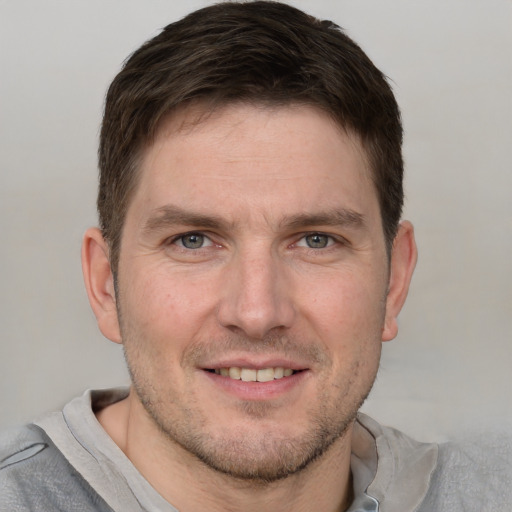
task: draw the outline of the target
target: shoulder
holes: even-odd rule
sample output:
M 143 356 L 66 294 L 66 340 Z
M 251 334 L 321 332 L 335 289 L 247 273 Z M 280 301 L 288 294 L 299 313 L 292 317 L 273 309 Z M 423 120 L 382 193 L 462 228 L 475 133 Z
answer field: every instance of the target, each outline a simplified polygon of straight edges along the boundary
M 458 441 L 440 444 L 437 468 L 433 474 L 430 488 L 421 510 L 453 510 L 487 512 L 499 510 L 512 502 L 512 440 L 512 436 L 508 433 L 488 433 L 468 436 Z
M 18 428 L 0 432 L 0 487 L 2 491 L 0 498 L 0 512 L 37 510 L 42 512 L 51 510 L 82 511 L 107 511 L 111 510 L 69 463 L 43 430 L 33 424 L 29 424 Z
M 417 512 L 493 512 L 505 509 L 512 501 L 512 434 L 506 430 L 460 436 L 456 440 L 445 443 L 420 443 L 394 429 L 380 425 L 366 416 L 360 415 L 357 420 L 375 437 L 375 453 L 366 455 L 365 459 L 378 461 L 374 479 L 367 489 L 368 493 L 379 501 L 385 510 L 413 510 Z

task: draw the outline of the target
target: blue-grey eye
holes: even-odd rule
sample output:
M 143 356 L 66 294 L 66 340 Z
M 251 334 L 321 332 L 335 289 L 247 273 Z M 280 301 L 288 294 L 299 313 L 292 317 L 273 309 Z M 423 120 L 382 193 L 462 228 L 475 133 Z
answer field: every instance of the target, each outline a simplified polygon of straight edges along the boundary
M 305 242 L 309 248 L 319 249 L 327 247 L 329 245 L 331 237 L 330 236 L 318 233 L 316 233 L 305 236 Z
M 184 247 L 188 249 L 197 249 L 202 248 L 205 244 L 205 236 L 201 234 L 197 233 L 189 233 L 191 234 L 184 235 L 179 239 Z

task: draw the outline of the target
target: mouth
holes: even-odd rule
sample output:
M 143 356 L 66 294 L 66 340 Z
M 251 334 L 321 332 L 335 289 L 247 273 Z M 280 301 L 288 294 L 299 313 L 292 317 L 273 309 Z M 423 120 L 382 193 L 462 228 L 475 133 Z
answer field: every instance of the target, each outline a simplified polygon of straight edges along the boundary
M 246 382 L 268 382 L 285 378 L 305 370 L 296 370 L 285 367 L 271 367 L 258 369 L 239 367 L 233 366 L 235 367 L 226 367 L 211 369 L 205 369 L 207 372 L 222 376 L 232 380 L 236 380 Z

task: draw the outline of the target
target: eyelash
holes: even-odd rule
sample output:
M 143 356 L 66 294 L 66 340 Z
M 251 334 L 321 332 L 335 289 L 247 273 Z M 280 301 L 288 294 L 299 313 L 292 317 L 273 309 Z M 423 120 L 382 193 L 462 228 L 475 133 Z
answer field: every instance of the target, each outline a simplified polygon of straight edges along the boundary
M 209 236 L 202 232 L 198 231 L 192 231 L 177 235 L 168 240 L 168 245 L 177 245 L 180 249 L 190 251 L 196 251 L 208 247 L 215 245 L 215 244 Z M 206 246 L 202 245 L 199 247 L 194 249 L 185 247 L 183 241 L 186 237 L 190 237 L 192 236 L 202 237 L 204 240 L 210 242 Z M 182 243 L 178 245 L 177 242 L 181 242 Z
M 302 237 L 294 244 L 297 246 L 303 247 L 310 250 L 315 251 L 332 248 L 332 246 L 340 243 L 340 240 L 332 235 L 321 232 L 310 232 L 302 235 Z M 326 245 L 323 247 L 313 247 L 309 246 L 307 241 L 308 237 L 313 237 L 315 236 L 326 239 Z M 302 241 L 305 245 L 299 245 Z
M 336 245 L 347 245 L 347 241 L 341 237 L 317 231 L 311 231 L 303 234 L 292 246 L 300 247 L 313 252 L 317 252 L 321 250 L 327 250 Z M 169 245 L 174 245 L 185 251 L 198 251 L 215 245 L 220 246 L 220 244 L 216 244 L 209 235 L 199 231 L 191 231 L 174 236 L 165 242 Z M 327 245 L 324 247 L 311 247 L 307 245 L 306 238 L 316 236 L 327 238 Z M 183 242 L 184 238 L 194 236 L 203 237 L 203 243 L 200 247 L 194 248 L 186 247 Z M 207 245 L 203 245 L 206 240 Z M 298 245 L 301 243 L 305 245 Z

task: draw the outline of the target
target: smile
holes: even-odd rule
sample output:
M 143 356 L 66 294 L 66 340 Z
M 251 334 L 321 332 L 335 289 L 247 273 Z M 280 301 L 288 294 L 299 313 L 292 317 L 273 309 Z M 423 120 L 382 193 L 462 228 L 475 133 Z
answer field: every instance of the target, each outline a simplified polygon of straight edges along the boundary
M 228 368 L 222 368 L 213 370 L 209 370 L 217 374 L 235 380 L 240 380 L 246 382 L 268 382 L 290 376 L 296 372 L 290 368 L 281 367 L 256 369 L 250 368 L 230 367 Z

